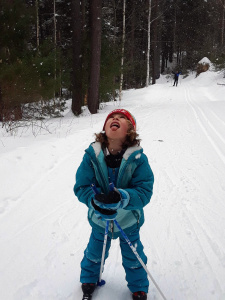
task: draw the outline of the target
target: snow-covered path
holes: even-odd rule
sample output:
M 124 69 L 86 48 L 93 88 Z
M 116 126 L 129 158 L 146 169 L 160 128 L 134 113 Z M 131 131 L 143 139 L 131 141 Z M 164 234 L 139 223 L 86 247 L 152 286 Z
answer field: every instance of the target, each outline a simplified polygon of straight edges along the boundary
M 168 300 L 225 300 L 225 213 L 225 116 L 225 87 L 216 84 L 222 78 L 220 74 L 207 72 L 196 79 L 192 75 L 183 80 L 178 87 L 174 87 L 163 78 L 157 84 L 146 89 L 125 91 L 122 105 L 135 115 L 144 150 L 148 157 L 155 176 L 154 194 L 150 203 L 145 209 L 145 223 L 141 230 L 141 237 L 148 259 L 148 268 Z M 93 133 L 101 131 L 105 116 L 119 103 L 109 103 L 96 115 L 85 115 L 79 118 L 72 118 L 70 111 L 61 122 L 54 120 L 50 126 L 53 134 L 41 135 L 35 138 L 31 135 L 8 137 L 0 134 L 0 180 L 1 184 L 0 205 L 0 279 L 1 300 L 81 300 L 79 277 L 80 264 L 90 233 L 90 227 L 86 219 L 87 208 L 78 202 L 73 194 L 74 175 L 86 148 L 93 139 Z M 132 298 L 126 286 L 118 239 L 112 245 L 103 276 L 107 283 L 105 287 L 96 290 L 92 300 L 128 300 Z M 162 299 L 154 286 L 151 282 L 148 299 Z

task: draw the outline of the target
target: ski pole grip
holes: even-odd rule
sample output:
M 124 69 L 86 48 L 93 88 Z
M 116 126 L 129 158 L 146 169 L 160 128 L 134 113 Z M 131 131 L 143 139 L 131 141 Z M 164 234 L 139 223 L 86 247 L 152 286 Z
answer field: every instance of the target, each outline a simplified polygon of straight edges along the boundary
M 94 194 L 98 194 L 98 191 L 96 185 L 93 183 L 90 185 L 92 190 Z M 110 191 L 114 191 L 114 189 L 115 187 L 113 182 L 112 181 L 109 185 L 109 187 Z
M 113 182 L 111 182 L 110 184 L 109 182 L 109 187 L 110 191 L 114 191 L 114 189 L 115 187 Z
M 97 188 L 95 184 L 91 184 L 91 188 L 93 192 L 95 195 L 99 193 L 98 192 Z

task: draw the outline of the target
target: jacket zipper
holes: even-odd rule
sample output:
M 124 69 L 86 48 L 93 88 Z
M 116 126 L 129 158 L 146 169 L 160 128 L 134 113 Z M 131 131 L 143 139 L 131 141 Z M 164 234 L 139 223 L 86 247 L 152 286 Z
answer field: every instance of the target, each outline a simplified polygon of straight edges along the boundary
M 97 160 L 98 167 L 102 178 L 104 183 L 105 183 L 106 190 L 109 191 L 109 188 L 106 180 L 101 168 L 99 161 Z
M 107 182 L 103 173 L 101 169 L 100 163 L 99 163 L 97 159 L 96 158 L 97 166 L 98 170 L 101 178 L 103 182 L 104 184 L 105 182 L 105 187 L 108 192 L 109 190 L 109 188 Z M 96 163 L 93 161 L 92 159 L 93 163 Z
M 132 212 L 137 221 L 137 228 L 139 225 L 140 219 L 139 221 L 140 217 L 140 216 L 138 212 L 133 210 L 132 211 Z
M 126 168 L 127 164 L 126 162 L 120 171 L 120 169 L 119 168 L 118 178 L 117 176 L 116 186 L 119 186 L 119 180 L 121 176 L 122 178 L 121 174 L 122 174 L 124 169 Z

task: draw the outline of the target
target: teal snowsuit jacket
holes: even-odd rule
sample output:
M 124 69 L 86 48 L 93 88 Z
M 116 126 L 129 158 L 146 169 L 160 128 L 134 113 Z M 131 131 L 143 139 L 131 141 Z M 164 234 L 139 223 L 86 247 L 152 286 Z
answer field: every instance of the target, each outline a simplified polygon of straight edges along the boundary
M 146 156 L 143 152 L 142 146 L 134 146 L 128 148 L 125 152 L 120 166 L 115 186 L 119 189 L 124 189 L 129 194 L 130 198 L 128 205 L 123 209 L 118 209 L 118 213 L 116 219 L 124 231 L 128 234 L 132 231 L 141 227 L 144 222 L 144 216 L 143 207 L 149 203 L 153 192 L 154 176 L 149 164 Z M 100 232 L 104 233 L 105 229 L 105 221 L 99 220 L 96 216 L 90 201 L 95 197 L 90 187 L 93 182 L 97 187 L 99 192 L 105 193 L 109 193 L 108 169 L 104 157 L 103 151 L 99 142 L 93 142 L 85 152 L 86 152 L 76 174 L 76 182 L 74 188 L 74 192 L 79 201 L 87 205 L 89 209 L 88 212 L 88 220 L 91 226 Z M 113 238 L 117 238 L 119 235 L 119 231 L 112 220 L 109 235 Z

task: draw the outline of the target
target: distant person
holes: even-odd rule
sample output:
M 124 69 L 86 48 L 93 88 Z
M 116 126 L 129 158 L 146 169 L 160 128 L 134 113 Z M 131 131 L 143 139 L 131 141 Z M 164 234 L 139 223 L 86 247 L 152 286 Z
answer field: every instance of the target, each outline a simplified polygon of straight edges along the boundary
M 179 75 L 182 73 L 178 71 L 177 70 L 175 74 L 175 72 L 171 72 L 174 74 L 174 82 L 173 86 L 177 85 L 176 86 L 179 84 L 178 83 Z

